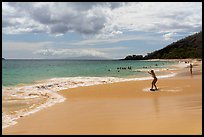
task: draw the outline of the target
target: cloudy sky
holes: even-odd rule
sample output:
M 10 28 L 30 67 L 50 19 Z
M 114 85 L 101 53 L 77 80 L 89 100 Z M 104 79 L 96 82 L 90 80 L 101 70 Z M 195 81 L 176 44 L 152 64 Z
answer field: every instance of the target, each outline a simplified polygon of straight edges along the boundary
M 167 2 L 162 3 L 158 2 L 149 3 L 149 2 L 128 2 L 123 3 L 115 2 L 76 2 L 54 3 L 32 2 L 22 2 L 18 3 L 12 2 L 3 2 L 2 5 L 2 56 L 6 58 L 15 58 L 19 59 L 30 58 L 44 59 L 77 58 L 101 58 L 116 59 L 123 58 L 128 55 L 137 54 L 145 55 L 150 52 L 160 49 L 175 41 L 202 30 L 202 2 L 183 2 L 179 3 Z

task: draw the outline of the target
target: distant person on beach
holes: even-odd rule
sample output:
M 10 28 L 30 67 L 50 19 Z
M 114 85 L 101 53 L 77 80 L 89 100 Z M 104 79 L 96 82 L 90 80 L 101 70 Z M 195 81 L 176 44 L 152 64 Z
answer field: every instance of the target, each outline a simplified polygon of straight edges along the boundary
M 190 64 L 190 72 L 192 76 L 192 70 L 193 66 L 194 65 Z
M 154 90 L 153 87 L 154 86 L 155 86 L 155 90 L 157 90 L 156 84 L 157 80 L 157 78 L 153 70 L 149 71 L 151 72 L 148 71 L 149 75 L 150 73 L 154 79 L 153 78 L 151 89 L 149 90 Z

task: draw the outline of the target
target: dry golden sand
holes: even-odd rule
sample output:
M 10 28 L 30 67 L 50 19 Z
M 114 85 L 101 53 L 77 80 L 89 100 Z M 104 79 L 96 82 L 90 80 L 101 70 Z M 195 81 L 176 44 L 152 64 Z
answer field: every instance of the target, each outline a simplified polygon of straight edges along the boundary
M 159 79 L 157 84 L 160 90 L 157 92 L 144 91 L 148 88 L 150 88 L 151 80 L 139 81 L 124 82 L 76 88 L 58 92 L 68 99 L 64 102 L 45 109 L 29 116 L 24 117 L 18 120 L 18 124 L 9 127 L 3 130 L 3 134 L 202 134 L 202 79 L 200 71 L 196 72 L 193 77 L 190 76 L 187 68 L 182 70 L 185 75 L 181 75 L 177 77 L 165 79 Z

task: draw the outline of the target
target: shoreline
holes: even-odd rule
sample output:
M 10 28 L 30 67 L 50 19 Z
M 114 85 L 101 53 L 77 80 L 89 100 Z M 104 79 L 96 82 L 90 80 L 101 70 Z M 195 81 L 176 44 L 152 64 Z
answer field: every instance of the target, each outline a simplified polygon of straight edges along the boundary
M 58 103 L 51 107 L 45 109 L 52 109 L 53 107 L 57 107 L 58 105 L 63 104 L 66 102 L 67 104 L 67 101 L 69 102 L 70 98 L 69 96 L 68 98 L 66 94 L 68 94 L 64 92 L 67 91 L 65 92 L 69 91 L 70 93 L 70 90 L 81 90 L 81 91 L 85 89 L 83 88 L 90 88 L 97 89 L 98 87 L 107 85 L 108 86 L 113 86 L 114 84 L 123 85 L 123 83 L 127 83 L 125 84 L 131 83 L 135 83 L 133 82 L 140 83 L 149 83 L 150 80 L 144 80 L 140 81 L 129 81 L 123 82 L 111 83 L 98 85 L 90 86 L 79 87 L 70 89 L 64 90 L 59 91 L 58 93 L 65 97 L 67 99 L 69 100 L 67 100 L 66 100 L 63 102 L 59 104 Z M 19 121 L 19 123 L 13 126 L 11 126 L 7 128 L 3 129 L 3 131 L 7 131 L 8 129 L 8 132 L 10 128 L 12 129 L 12 127 L 18 127 L 21 122 L 20 121 L 25 118 L 26 119 L 30 117 L 34 117 L 32 116 L 39 114 L 37 113 L 41 113 L 47 110 L 44 109 L 31 115 L 26 117 L 24 117 L 16 121 Z M 176 80 L 178 76 L 170 78 L 169 77 L 170 81 L 172 79 Z M 194 77 L 194 79 L 198 78 L 199 79 L 200 74 L 198 74 L 198 75 Z M 163 80 L 165 81 L 167 80 L 168 82 L 168 79 L 162 79 L 163 82 Z M 83 94 L 83 96 L 87 96 L 87 95 Z M 10 130 L 10 131 L 12 134 L 12 130 Z M 182 78 L 181 78 L 182 80 L 184 79 Z M 90 94 L 88 94 L 89 97 Z M 117 90 L 119 90 L 118 88 Z M 158 91 L 157 93 L 159 93 Z M 94 98 L 96 98 L 95 96 Z M 202 68 L 201 69 L 202 71 Z M 143 95 L 143 92 L 142 93 Z
M 28 104 L 26 108 L 24 105 L 24 108 L 19 111 L 18 110 L 12 111 L 12 109 L 11 108 L 11 113 L 9 110 L 5 111 L 4 110 L 5 107 L 9 105 L 9 106 L 13 104 L 15 108 L 16 107 L 17 107 L 14 103 L 10 103 L 2 108 L 3 111 L 2 116 L 3 122 L 2 129 L 6 128 L 13 125 L 17 124 L 17 120 L 22 117 L 28 116 L 31 114 L 35 113 L 44 109 L 47 107 L 50 107 L 58 103 L 60 103 L 66 100 L 66 98 L 65 98 L 59 94 L 59 91 L 66 89 L 70 89 L 91 86 L 95 86 L 99 85 L 116 83 L 134 81 L 143 81 L 153 79 L 150 77 L 125 78 L 105 77 L 95 77 L 95 79 L 100 79 L 100 81 L 93 83 L 94 77 L 90 77 L 91 80 L 90 83 L 86 83 L 85 86 L 82 82 L 76 83 L 78 82 L 72 82 L 70 83 L 75 83 L 75 85 L 64 88 L 66 87 L 62 87 L 68 84 L 62 84 L 62 85 L 54 83 L 50 84 L 53 85 L 60 85 L 61 88 L 55 87 L 53 87 L 54 91 L 54 92 L 47 88 L 51 85 L 49 84 L 35 84 L 20 86 L 15 87 L 15 90 L 22 90 L 22 91 L 31 89 L 30 90 L 32 91 L 22 92 L 17 92 L 18 96 L 14 95 L 17 93 L 13 92 L 10 91 L 14 90 L 10 88 L 5 92 L 4 92 L 2 100 L 3 104 L 8 104 L 6 102 L 9 102 L 13 100 L 15 100 L 21 104 L 23 105 L 24 104 Z M 174 72 L 173 74 L 161 75 L 157 77 L 161 79 L 165 78 L 168 78 L 172 77 L 176 75 Z M 81 82 L 84 79 L 90 78 L 88 77 L 82 78 L 81 80 L 80 76 L 79 78 Z M 63 82 L 65 80 L 66 82 L 67 78 L 63 78 Z M 7 101 L 5 102 L 4 98 L 8 98 Z M 39 91 L 39 88 L 41 88 L 41 91 Z M 40 101 L 38 102 L 36 104 L 36 101 Z M 57 78 L 58 82 L 59 78 Z
M 121 78 L 117 77 L 83 77 L 57 78 L 53 78 L 46 80 L 41 80 L 34 83 L 36 84 L 20 84 L 16 86 L 8 87 L 4 87 L 1 89 L 5 92 L 3 92 L 3 96 L 2 101 L 4 105 L 2 107 L 3 112 L 2 115 L 3 122 L 2 129 L 6 128 L 13 125 L 17 124 L 17 120 L 22 117 L 35 113 L 44 109 L 44 108 L 52 106 L 58 103 L 60 103 L 67 99 L 57 93 L 60 91 L 66 89 L 82 87 L 98 85 L 105 84 L 122 82 L 131 81 L 140 81 L 147 80 L 151 79 L 151 76 L 147 77 L 136 77 L 134 76 L 132 77 Z M 172 77 L 176 75 L 176 73 L 166 72 L 166 68 L 165 70 L 160 70 L 159 73 L 164 72 L 166 73 L 162 74 L 159 74 L 158 78 L 167 78 Z M 13 103 L 9 101 L 16 100 L 17 104 L 23 104 L 22 108 L 19 112 L 17 108 L 17 110 L 13 111 L 13 109 L 18 107 Z M 6 106 L 11 106 L 11 105 L 15 106 L 9 110 L 5 111 L 3 111 L 7 109 Z M 35 100 L 39 100 L 40 101 L 36 105 Z M 33 100 L 29 101 L 28 100 L 29 98 L 33 98 Z M 3 99 L 4 98 L 8 98 L 7 100 Z M 29 105 L 24 105 L 24 104 L 28 104 Z M 148 70 L 143 70 L 146 71 Z
M 180 61 L 184 62 L 187 61 L 191 62 L 196 61 L 202 61 L 202 59 L 201 58 L 197 58 L 193 59 L 191 58 L 188 58 L 184 59 L 147 59 L 150 61 Z

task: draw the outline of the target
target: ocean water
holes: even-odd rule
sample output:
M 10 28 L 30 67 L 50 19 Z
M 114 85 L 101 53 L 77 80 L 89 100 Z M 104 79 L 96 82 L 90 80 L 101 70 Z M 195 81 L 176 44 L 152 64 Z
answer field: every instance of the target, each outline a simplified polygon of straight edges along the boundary
M 162 61 L 156 61 L 116 60 L 2 60 L 2 128 L 5 128 L 9 126 L 17 123 L 16 120 L 22 117 L 36 112 L 40 110 L 58 103 L 62 102 L 66 99 L 57 93 L 57 91 L 65 89 L 78 87 L 81 86 L 86 86 L 109 83 L 119 82 L 124 81 L 141 80 L 152 79 L 151 76 L 146 72 L 153 68 L 159 79 L 160 78 L 170 77 L 176 75 L 173 73 L 163 73 L 166 69 L 170 70 L 172 65 L 178 62 Z M 131 67 L 131 69 L 127 69 L 126 67 Z M 121 67 L 126 69 L 118 69 Z
M 128 61 L 120 60 L 3 60 L 2 65 L 2 86 L 14 86 L 19 84 L 34 83 L 39 80 L 43 80 L 52 78 L 79 77 L 117 77 L 122 78 L 132 76 L 146 76 L 148 75 L 145 70 L 166 68 L 169 64 L 170 65 L 176 62 L 160 61 L 136 61 L 132 60 Z M 130 66 L 133 68 L 130 70 L 126 69 L 120 70 L 116 68 L 121 67 L 126 67 Z M 143 67 L 147 67 L 146 69 Z

